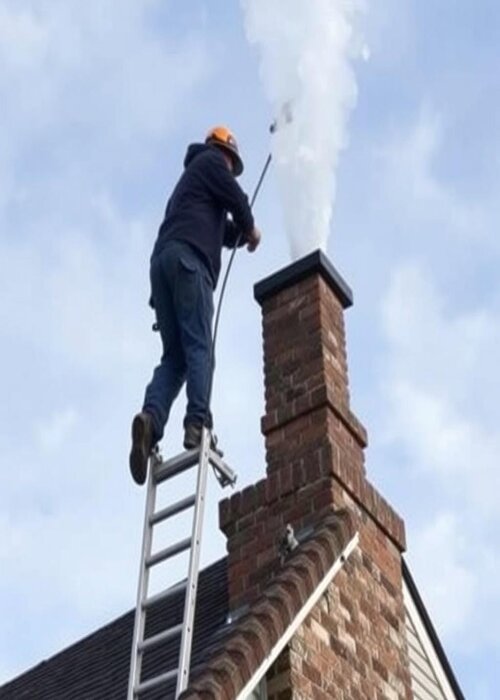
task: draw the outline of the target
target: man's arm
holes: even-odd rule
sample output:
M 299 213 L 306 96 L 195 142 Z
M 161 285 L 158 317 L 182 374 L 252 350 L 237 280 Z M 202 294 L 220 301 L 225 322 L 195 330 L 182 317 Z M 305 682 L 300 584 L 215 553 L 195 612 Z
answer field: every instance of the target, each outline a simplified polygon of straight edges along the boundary
M 205 173 L 207 186 L 212 195 L 220 202 L 224 209 L 231 213 L 235 226 L 242 231 L 246 241 L 249 238 L 254 227 L 254 219 L 248 202 L 248 198 L 237 182 L 235 178 L 229 170 L 224 160 L 223 155 L 214 152 L 206 162 L 207 166 Z
M 235 224 L 231 219 L 227 218 L 225 224 L 224 237 L 223 241 L 223 245 L 228 248 L 234 248 L 238 242 L 238 247 L 240 247 L 247 243 L 247 238 Z
M 247 238 L 247 250 L 250 252 L 254 252 L 260 244 L 261 238 L 261 232 L 255 225 L 251 232 Z
M 234 248 L 236 244 L 240 247 L 246 244 L 248 252 L 254 252 L 260 243 L 261 237 L 261 232 L 255 225 L 249 234 L 245 235 L 239 230 L 231 219 L 227 219 L 225 226 L 223 245 L 229 248 Z

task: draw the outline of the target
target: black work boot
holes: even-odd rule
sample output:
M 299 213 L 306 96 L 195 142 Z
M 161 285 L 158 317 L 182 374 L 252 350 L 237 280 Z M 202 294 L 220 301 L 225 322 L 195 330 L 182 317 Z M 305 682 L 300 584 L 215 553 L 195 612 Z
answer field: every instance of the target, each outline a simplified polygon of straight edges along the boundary
M 140 485 L 144 484 L 147 474 L 147 468 L 149 456 L 154 445 L 153 430 L 153 425 L 151 415 L 145 412 L 141 412 L 134 417 L 132 424 L 132 446 L 129 459 L 130 471 L 135 482 Z
M 196 448 L 200 446 L 203 426 L 201 424 L 191 423 L 185 424 L 184 440 L 183 444 L 185 449 L 192 449 Z
M 193 423 L 189 423 L 185 425 L 184 440 L 183 444 L 185 449 L 191 449 L 198 448 L 201 443 L 202 432 L 203 428 L 202 424 Z M 210 444 L 211 449 L 222 457 L 223 453 L 217 446 L 217 437 L 211 433 L 210 435 L 211 439 Z

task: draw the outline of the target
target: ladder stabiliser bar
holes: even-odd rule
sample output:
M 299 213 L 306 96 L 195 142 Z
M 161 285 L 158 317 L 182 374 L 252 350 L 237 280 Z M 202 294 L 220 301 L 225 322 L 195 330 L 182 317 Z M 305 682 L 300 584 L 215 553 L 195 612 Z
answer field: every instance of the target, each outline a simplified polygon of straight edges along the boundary
M 150 457 L 139 577 L 131 653 L 131 659 L 127 700 L 135 700 L 147 691 L 164 684 L 176 681 L 175 699 L 186 689 L 188 685 L 200 563 L 203 522 L 208 474 L 210 465 L 222 487 L 236 484 L 236 474 L 222 459 L 221 455 L 211 448 L 212 441 L 209 429 L 203 428 L 200 448 L 189 450 L 164 462 L 157 450 Z M 148 595 L 149 574 L 152 567 L 160 564 L 183 552 L 190 550 L 187 578 L 166 590 L 152 595 Z M 175 625 L 145 639 L 146 615 L 154 605 L 177 594 L 184 595 L 184 610 L 182 624 Z M 198 468 L 196 492 L 162 509 L 155 510 L 157 489 L 161 484 L 195 466 Z M 149 651 L 175 639 L 180 637 L 179 666 L 147 679 L 141 680 L 143 658 Z M 152 552 L 153 528 L 157 525 L 193 507 L 191 535 L 179 540 L 174 530 L 175 541 L 157 552 Z
M 237 479 L 237 475 L 221 458 L 218 453 L 211 451 L 209 457 L 209 461 L 213 468 L 217 478 L 222 487 L 228 486 L 229 485 L 234 486 Z

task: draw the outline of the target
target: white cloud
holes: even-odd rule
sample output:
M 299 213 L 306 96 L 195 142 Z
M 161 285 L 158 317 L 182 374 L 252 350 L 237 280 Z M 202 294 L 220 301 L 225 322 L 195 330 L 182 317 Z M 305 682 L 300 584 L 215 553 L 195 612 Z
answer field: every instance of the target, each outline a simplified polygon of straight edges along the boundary
M 393 419 L 390 431 L 396 439 L 404 438 L 406 446 L 410 449 L 415 469 L 438 482 L 465 505 L 468 513 L 472 507 L 478 509 L 482 517 L 496 517 L 499 505 L 500 477 L 498 470 L 498 455 L 500 451 L 500 436 L 487 429 L 473 413 L 464 415 L 435 389 L 434 392 L 423 390 L 415 383 L 393 381 L 388 392 Z
M 467 310 L 454 307 L 429 276 L 413 263 L 395 269 L 382 305 L 382 316 L 388 347 L 382 379 L 385 402 L 385 444 L 403 451 L 416 490 L 413 494 L 413 517 L 410 521 L 409 556 L 416 569 L 438 626 L 456 647 L 476 648 L 482 643 L 499 643 L 498 632 L 491 631 L 486 618 L 500 616 L 500 591 L 492 586 L 486 571 L 496 572 L 496 544 L 500 531 L 500 473 L 497 466 L 500 448 L 497 357 L 500 327 L 500 311 L 493 306 Z M 474 630 L 465 643 L 461 636 L 465 629 Z M 488 607 L 476 604 L 478 600 L 488 600 Z
M 426 236 L 431 230 L 430 225 L 442 227 L 439 234 L 465 240 L 480 238 L 487 239 L 490 233 L 486 224 L 483 207 L 474 201 L 466 199 L 453 189 L 450 179 L 446 180 L 438 175 L 438 161 L 446 141 L 446 128 L 445 117 L 428 103 L 424 102 L 421 106 L 416 119 L 410 126 L 396 131 L 386 145 L 376 151 L 382 165 L 384 187 L 389 190 L 396 205 L 405 215 L 425 225 L 420 235 Z
M 154 24 L 154 12 L 163 6 L 160 0 L 123 0 L 118 8 L 114 0 L 90 0 L 84 3 L 73 0 L 23 1 L 2 3 L 0 21 L 0 55 L 2 66 L 0 74 L 0 149 L 2 156 L 0 167 L 0 222 L 8 205 L 15 207 L 21 197 L 25 206 L 36 207 L 40 211 L 56 196 L 59 207 L 83 209 L 99 183 L 104 180 L 118 184 L 121 178 L 156 155 L 156 150 L 186 112 L 193 87 L 209 75 L 212 66 L 211 55 L 203 37 L 196 33 L 168 39 Z M 45 162 L 42 175 L 38 158 Z
M 70 407 L 56 412 L 47 419 L 39 422 L 36 427 L 36 432 L 39 443 L 42 449 L 46 451 L 52 452 L 60 449 L 70 435 L 77 422 L 77 413 L 73 407 Z
M 479 591 L 479 572 L 471 569 L 468 548 L 469 544 L 467 534 L 456 516 L 449 513 L 437 513 L 432 522 L 422 528 L 414 538 L 411 549 L 411 560 L 420 575 L 419 582 L 426 594 L 426 600 L 432 617 L 436 622 L 444 636 L 457 638 L 469 629 L 470 620 L 473 615 Z M 452 595 L 450 589 L 452 583 Z
M 148 190 L 152 176 L 170 177 L 162 158 L 177 120 L 192 107 L 193 90 L 211 71 L 211 57 L 204 39 L 196 34 L 169 37 L 164 22 L 156 23 L 155 11 L 168 12 L 160 0 L 125 0 L 118 5 L 111 0 L 4 0 L 0 5 L 0 232 L 0 339 L 2 350 L 2 388 L 9 398 L 0 405 L 0 600 L 2 669 L 8 674 L 20 671 L 125 610 L 134 600 L 144 493 L 132 485 L 127 466 L 131 415 L 140 406 L 143 388 L 160 349 L 150 330 L 153 314 L 147 309 L 149 256 L 163 205 Z
M 34 66 L 40 60 L 47 49 L 48 41 L 47 31 L 35 14 L 29 11 L 28 7 L 20 7 L 21 3 L 11 4 L 5 1 L 0 7 L 0 54 L 4 77 L 10 71 Z
M 111 379 L 146 356 L 150 338 L 145 332 L 146 306 L 148 294 L 147 265 L 151 241 L 145 226 L 138 222 L 123 220 L 115 209 L 114 218 L 95 212 L 95 221 L 87 229 L 67 230 L 62 236 L 42 232 L 38 238 L 19 242 L 0 242 L 0 291 L 3 301 L 0 311 L 4 337 L 17 344 L 23 341 L 38 353 L 49 354 L 74 370 L 106 376 Z M 102 231 L 102 239 L 97 242 L 92 229 Z M 86 216 L 92 215 L 95 206 L 90 205 Z M 36 309 L 36 314 L 27 314 L 30 309 Z
M 496 467 L 500 444 L 500 436 L 496 430 L 500 414 L 495 402 L 498 383 L 496 368 L 496 349 L 500 341 L 500 310 L 483 308 L 462 311 L 452 310 L 428 276 L 418 267 L 410 264 L 401 266 L 395 270 L 382 307 L 384 328 L 390 343 L 391 356 L 389 366 L 390 382 L 388 391 L 394 415 L 391 430 L 393 434 L 404 435 L 421 469 L 448 478 L 455 475 L 468 480 L 468 498 L 477 498 L 477 504 L 494 511 L 497 505 L 496 484 L 500 487 L 500 476 Z M 483 410 L 486 403 L 488 411 Z
M 2 4 L 1 14 L 0 49 L 3 65 L 0 87 L 17 95 L 17 102 L 6 104 L 3 119 L 16 116 L 9 126 L 22 125 L 35 133 L 49 121 L 63 126 L 69 118 L 75 119 L 71 126 L 100 123 L 105 119 L 110 130 L 106 137 L 115 138 L 117 133 L 126 132 L 137 138 L 147 133 L 164 135 L 172 124 L 172 119 L 179 107 L 178 101 L 209 71 L 210 58 L 202 39 L 194 34 L 176 42 L 166 41 L 154 27 L 152 13 L 162 4 L 157 0 L 122 0 L 119 13 L 113 0 L 90 0 L 86 2 L 57 0 L 43 1 L 24 0 Z

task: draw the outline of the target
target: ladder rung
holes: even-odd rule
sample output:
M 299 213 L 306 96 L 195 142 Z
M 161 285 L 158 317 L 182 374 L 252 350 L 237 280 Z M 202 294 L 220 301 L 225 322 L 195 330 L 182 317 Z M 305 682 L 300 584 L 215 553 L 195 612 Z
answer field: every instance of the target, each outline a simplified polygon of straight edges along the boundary
M 197 464 L 199 460 L 199 449 L 197 448 L 185 452 L 167 461 L 159 463 L 156 468 L 154 474 L 154 479 L 156 484 L 161 483 L 183 472 Z
M 154 554 L 147 558 L 145 562 L 146 567 L 151 567 L 184 551 L 191 547 L 191 536 L 183 540 Z
M 163 509 L 151 515 L 149 519 L 149 524 L 154 525 L 159 523 L 191 507 L 196 503 L 196 493 Z
M 170 671 L 143 682 L 136 686 L 134 690 L 134 695 L 138 696 L 144 692 L 151 689 L 155 688 L 159 685 L 166 682 L 171 680 L 177 677 L 178 673 L 178 669 Z
M 138 649 L 140 653 L 141 653 L 158 645 L 165 642 L 174 637 L 182 632 L 182 624 L 178 625 L 170 628 L 156 635 L 149 637 L 139 644 Z
M 146 609 L 163 600 L 175 595 L 176 594 L 185 590 L 187 586 L 187 580 L 185 580 L 172 587 L 167 590 L 149 597 L 145 599 L 142 603 L 142 608 Z

